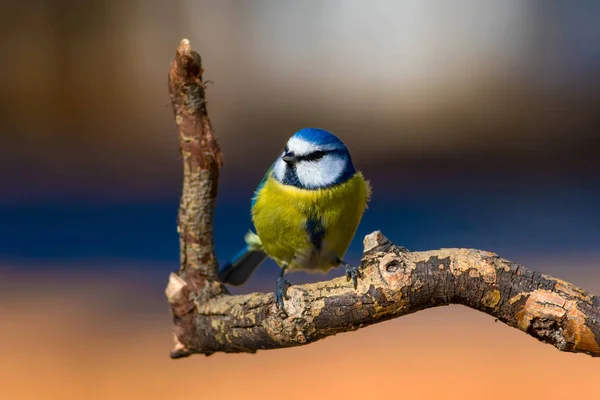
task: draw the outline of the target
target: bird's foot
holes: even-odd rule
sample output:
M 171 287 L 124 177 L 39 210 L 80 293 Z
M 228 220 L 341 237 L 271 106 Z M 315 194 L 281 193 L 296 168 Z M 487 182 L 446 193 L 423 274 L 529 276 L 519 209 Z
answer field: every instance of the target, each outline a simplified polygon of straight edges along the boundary
M 358 278 L 362 278 L 363 276 L 360 270 L 360 267 L 349 264 L 343 261 L 341 261 L 340 266 L 344 267 L 347 280 L 348 281 L 352 280 L 354 288 L 356 289 L 357 288 Z
M 287 289 L 292 285 L 289 281 L 282 276 L 279 276 L 277 279 L 275 291 L 275 298 L 277 307 L 284 313 L 286 313 L 284 307 L 284 299 L 288 301 L 290 297 L 287 294 Z

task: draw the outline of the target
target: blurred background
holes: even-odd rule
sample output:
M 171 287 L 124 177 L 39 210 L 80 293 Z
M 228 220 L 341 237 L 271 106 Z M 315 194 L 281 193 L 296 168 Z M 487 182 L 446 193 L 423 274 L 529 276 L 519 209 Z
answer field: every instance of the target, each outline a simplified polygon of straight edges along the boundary
M 412 250 L 459 246 L 485 249 L 600 294 L 600 159 L 597 146 L 600 130 L 600 2 L 590 1 L 352 1 L 232 1 L 9 0 L 1 2 L 0 132 L 0 399 L 164 399 L 176 396 L 242 396 L 246 398 L 367 398 L 398 393 L 417 398 L 478 399 L 571 398 L 598 393 L 593 378 L 600 376 L 600 364 L 589 356 L 564 354 L 478 312 L 457 306 L 429 310 L 302 347 L 247 355 L 218 355 L 173 361 L 167 357 L 172 346 L 171 319 L 163 291 L 170 272 L 178 268 L 178 239 L 175 228 L 181 177 L 178 143 L 166 86 L 169 64 L 182 37 L 188 38 L 203 57 L 210 113 L 225 156 L 216 216 L 217 255 L 222 262 L 241 247 L 244 233 L 250 228 L 249 205 L 254 188 L 289 136 L 302 127 L 322 127 L 339 135 L 350 148 L 355 163 L 371 181 L 375 193 L 347 257 L 350 262 L 359 262 L 363 235 L 380 228 L 391 240 Z M 273 290 L 277 267 L 269 261 L 238 292 Z M 292 275 L 293 283 L 326 279 L 322 276 Z

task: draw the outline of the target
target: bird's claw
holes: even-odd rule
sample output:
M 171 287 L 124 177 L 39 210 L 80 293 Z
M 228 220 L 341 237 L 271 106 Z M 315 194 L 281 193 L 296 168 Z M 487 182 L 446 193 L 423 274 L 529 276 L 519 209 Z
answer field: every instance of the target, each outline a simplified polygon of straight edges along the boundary
M 285 313 L 284 304 L 284 299 L 288 301 L 290 297 L 287 294 L 287 290 L 292 284 L 286 279 L 281 276 L 277 278 L 275 293 L 276 304 L 279 309 Z
M 360 267 L 343 262 L 340 265 L 344 267 L 347 280 L 348 281 L 352 280 L 354 288 L 355 289 L 357 289 L 358 279 L 359 278 L 363 278 L 363 276 L 360 270 Z

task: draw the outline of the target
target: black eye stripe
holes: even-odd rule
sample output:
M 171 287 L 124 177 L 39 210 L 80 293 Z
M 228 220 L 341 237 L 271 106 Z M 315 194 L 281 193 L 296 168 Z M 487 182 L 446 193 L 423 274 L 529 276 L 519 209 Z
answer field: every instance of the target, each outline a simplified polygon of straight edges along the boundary
M 316 151 L 309 154 L 303 156 L 299 156 L 297 159 L 300 161 L 315 161 L 320 159 L 327 153 L 324 151 Z

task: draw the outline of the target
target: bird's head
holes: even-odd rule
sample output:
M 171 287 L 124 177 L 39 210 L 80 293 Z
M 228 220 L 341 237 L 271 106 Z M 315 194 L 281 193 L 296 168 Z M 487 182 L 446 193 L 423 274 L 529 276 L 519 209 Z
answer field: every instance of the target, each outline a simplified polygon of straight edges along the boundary
M 356 172 L 347 148 L 339 138 L 325 130 L 313 128 L 305 128 L 295 133 L 288 141 L 284 151 L 275 163 L 274 168 L 274 178 L 281 183 L 305 189 L 319 189 L 337 185 L 351 178 Z

